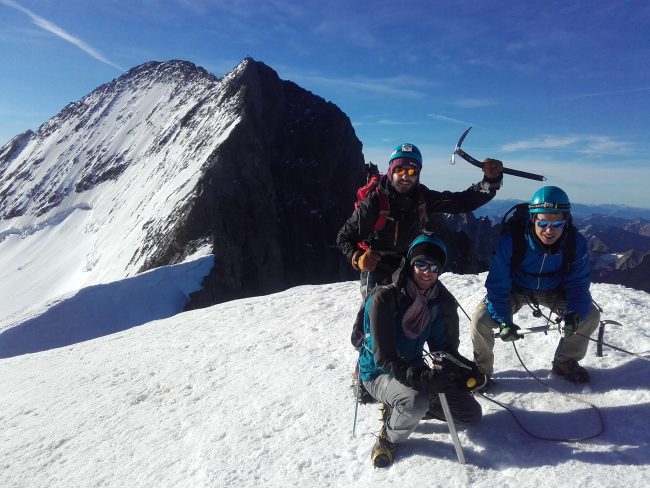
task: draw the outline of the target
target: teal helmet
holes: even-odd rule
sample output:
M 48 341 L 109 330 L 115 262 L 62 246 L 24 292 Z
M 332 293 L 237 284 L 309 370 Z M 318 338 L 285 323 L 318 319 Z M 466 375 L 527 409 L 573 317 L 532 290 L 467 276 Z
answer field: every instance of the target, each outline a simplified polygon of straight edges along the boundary
M 561 188 L 554 186 L 546 186 L 537 190 L 531 199 L 529 205 L 529 213 L 533 214 L 544 213 L 569 213 L 571 210 L 571 204 L 568 196 Z
M 407 261 L 411 266 L 415 261 L 428 258 L 433 260 L 443 268 L 445 266 L 447 258 L 447 251 L 446 246 L 443 240 L 436 236 L 431 234 L 423 233 L 414 239 L 410 245 L 407 254 Z
M 413 144 L 407 143 L 398 145 L 391 154 L 389 161 L 389 167 L 391 162 L 395 159 L 402 158 L 407 158 L 413 160 L 417 163 L 420 168 L 422 167 L 422 157 L 420 152 L 418 148 Z

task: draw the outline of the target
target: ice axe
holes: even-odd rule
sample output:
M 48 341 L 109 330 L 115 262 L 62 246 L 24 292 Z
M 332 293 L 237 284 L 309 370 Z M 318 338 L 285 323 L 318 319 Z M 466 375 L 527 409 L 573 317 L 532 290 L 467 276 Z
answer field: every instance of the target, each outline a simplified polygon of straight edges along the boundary
M 461 136 L 451 157 L 451 164 L 455 164 L 455 156 L 457 155 L 476 167 L 482 168 L 483 164 L 479 161 L 465 152 L 465 151 L 461 149 L 461 145 L 472 127 L 469 127 Z M 547 180 L 545 176 L 504 167 L 502 173 L 534 180 L 543 181 Z

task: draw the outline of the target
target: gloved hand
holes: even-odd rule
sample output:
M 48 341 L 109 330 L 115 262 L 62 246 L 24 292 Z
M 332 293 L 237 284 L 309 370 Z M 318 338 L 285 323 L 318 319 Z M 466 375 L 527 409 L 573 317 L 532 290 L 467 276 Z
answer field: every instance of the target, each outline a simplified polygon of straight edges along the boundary
M 382 258 L 380 254 L 372 250 L 368 250 L 363 254 L 359 257 L 358 266 L 361 271 L 371 272 L 375 270 L 377 264 Z
M 564 325 L 563 329 L 564 337 L 567 338 L 573 335 L 577 330 L 579 322 L 580 324 L 581 319 L 579 315 L 575 313 L 569 313 L 564 316 Z
M 406 374 L 406 381 L 408 385 L 417 390 L 432 393 L 444 392 L 449 383 L 449 374 L 442 369 L 440 370 L 435 370 L 423 367 L 408 367 Z
M 452 354 L 448 352 L 448 356 L 451 355 L 461 363 L 467 367 L 462 366 L 453 361 L 448 358 L 445 362 L 445 367 L 450 369 L 449 379 L 451 383 L 463 390 L 470 391 L 484 387 L 488 380 L 487 376 L 482 372 L 478 365 L 474 362 L 457 353 Z
M 484 387 L 488 380 L 487 376 L 482 372 L 480 370 L 476 364 L 473 364 L 472 370 L 459 367 L 450 376 L 450 381 L 462 390 L 471 391 L 482 388 Z
M 502 340 L 507 342 L 511 342 L 523 338 L 523 336 L 517 333 L 520 329 L 520 327 L 513 323 L 501 323 L 499 329 L 499 335 Z
M 484 173 L 484 177 L 483 182 L 489 183 L 489 190 L 496 190 L 500 188 L 502 183 L 503 177 L 503 163 L 499 160 L 489 158 L 484 159 L 482 168 Z
M 421 379 L 423 390 L 429 393 L 436 393 L 445 392 L 448 387 L 450 382 L 449 373 L 444 369 L 436 370 L 432 369 L 428 369 L 422 372 Z

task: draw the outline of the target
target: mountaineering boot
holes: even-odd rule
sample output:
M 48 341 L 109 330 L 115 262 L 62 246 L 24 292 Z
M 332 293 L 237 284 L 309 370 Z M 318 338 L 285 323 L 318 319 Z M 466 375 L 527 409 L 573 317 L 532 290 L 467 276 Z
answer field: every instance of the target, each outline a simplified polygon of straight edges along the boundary
M 552 361 L 552 372 L 563 377 L 572 383 L 581 384 L 588 383 L 590 379 L 589 374 L 586 369 L 579 365 L 576 360 L 571 360 L 564 362 Z
M 372 460 L 374 468 L 385 468 L 391 466 L 393 462 L 395 447 L 395 445 L 386 439 L 384 429 L 382 429 L 373 447 L 372 454 Z
M 382 416 L 382 428 L 373 447 L 371 457 L 373 464 L 375 468 L 386 468 L 393 464 L 395 445 L 386 438 L 386 426 L 392 413 L 392 408 L 383 402 L 380 408 Z

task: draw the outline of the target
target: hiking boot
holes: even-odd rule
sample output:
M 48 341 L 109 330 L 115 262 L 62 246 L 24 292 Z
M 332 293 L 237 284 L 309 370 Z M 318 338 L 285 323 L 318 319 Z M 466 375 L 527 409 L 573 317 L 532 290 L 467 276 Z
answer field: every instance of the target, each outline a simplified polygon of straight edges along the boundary
M 590 379 L 589 374 L 586 369 L 579 365 L 576 360 L 571 360 L 564 362 L 552 361 L 552 372 L 563 377 L 569 381 L 576 384 L 581 384 L 588 383 Z
M 371 457 L 374 468 L 385 468 L 391 466 L 393 462 L 396 445 L 391 442 L 386 438 L 385 427 L 382 428 L 373 447 Z

